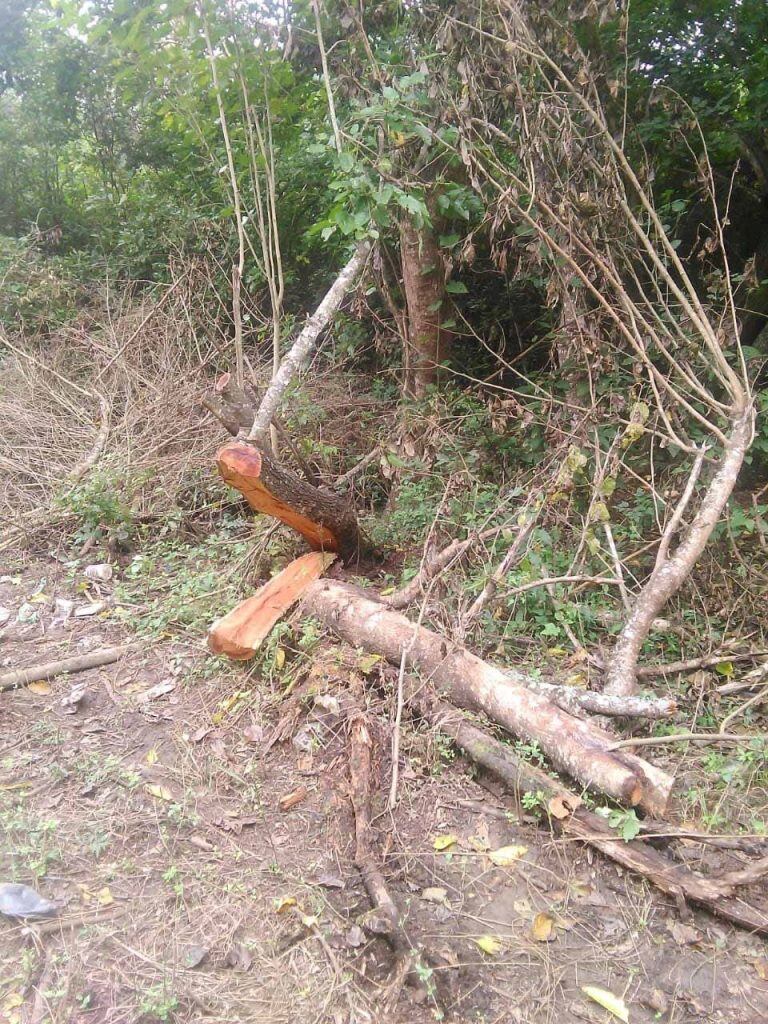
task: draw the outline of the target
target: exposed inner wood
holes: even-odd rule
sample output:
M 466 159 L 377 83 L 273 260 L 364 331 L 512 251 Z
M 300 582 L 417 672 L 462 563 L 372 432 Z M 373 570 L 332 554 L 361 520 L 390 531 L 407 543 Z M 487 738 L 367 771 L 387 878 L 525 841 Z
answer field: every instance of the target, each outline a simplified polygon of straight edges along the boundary
M 208 636 L 208 646 L 214 653 L 226 655 L 234 660 L 247 660 L 253 656 L 278 620 L 301 596 L 310 584 L 321 576 L 325 570 L 335 559 L 335 554 L 324 552 L 311 552 L 296 559 L 258 590 L 256 594 L 241 603 L 211 626 Z

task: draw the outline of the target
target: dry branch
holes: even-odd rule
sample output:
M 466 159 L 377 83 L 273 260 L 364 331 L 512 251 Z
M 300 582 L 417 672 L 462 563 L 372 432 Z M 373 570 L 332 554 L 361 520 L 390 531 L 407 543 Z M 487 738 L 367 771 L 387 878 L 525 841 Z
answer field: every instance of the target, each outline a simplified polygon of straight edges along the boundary
M 718 879 L 708 879 L 694 873 L 684 865 L 674 864 L 660 853 L 637 840 L 626 842 L 609 827 L 605 819 L 584 808 L 577 795 L 569 791 L 544 771 L 516 757 L 510 748 L 464 720 L 456 709 L 441 701 L 429 702 L 425 695 L 418 697 L 419 684 L 411 680 L 411 694 L 422 714 L 466 752 L 473 761 L 499 778 L 515 793 L 529 792 L 542 793 L 552 811 L 550 819 L 551 826 L 566 836 L 582 840 L 625 868 L 640 875 L 662 891 L 676 899 L 683 898 L 703 907 L 715 915 L 759 934 L 768 934 L 768 915 L 732 895 L 735 886 L 749 883 L 762 876 L 767 868 L 765 858 L 749 867 Z
M 33 682 L 50 679 L 60 674 L 71 674 L 113 663 L 138 645 L 134 644 L 125 646 L 108 648 L 87 654 L 59 660 L 28 668 L 18 669 L 0 676 L 0 692 L 4 692 L 25 686 Z
M 629 695 L 637 690 L 637 660 L 653 621 L 667 602 L 682 586 L 705 547 L 730 497 L 754 433 L 754 409 L 749 405 L 734 421 L 719 465 L 699 503 L 698 511 L 681 542 L 673 552 L 669 552 L 670 543 L 682 517 L 682 512 L 692 496 L 686 489 L 664 535 L 654 570 L 635 600 L 630 614 L 617 640 L 608 664 L 605 689 L 607 693 Z M 691 474 L 691 481 L 695 482 L 700 464 L 697 459 Z
M 527 677 L 513 670 L 504 671 L 487 663 L 457 645 L 380 604 L 355 587 L 333 581 L 317 581 L 308 589 L 303 606 L 349 643 L 380 654 L 398 666 L 405 652 L 406 668 L 419 671 L 456 704 L 488 715 L 516 736 L 537 742 L 554 766 L 585 784 L 633 806 L 637 806 L 659 817 L 664 816 L 673 780 L 654 766 L 631 754 L 612 754 L 609 749 L 613 736 L 573 717 L 542 696 L 526 688 Z
M 283 395 L 293 378 L 302 368 L 323 330 L 327 325 L 366 262 L 370 249 L 369 242 L 361 242 L 352 257 L 340 273 L 314 313 L 307 321 L 290 350 L 283 358 L 279 369 L 273 378 L 262 399 L 248 436 L 250 440 L 263 443 L 268 433 L 269 427 L 279 407 Z

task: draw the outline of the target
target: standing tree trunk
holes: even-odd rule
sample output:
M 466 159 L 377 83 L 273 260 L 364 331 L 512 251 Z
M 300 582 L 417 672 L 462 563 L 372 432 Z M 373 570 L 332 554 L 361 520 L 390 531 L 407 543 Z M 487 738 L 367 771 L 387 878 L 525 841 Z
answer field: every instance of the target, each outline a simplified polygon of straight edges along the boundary
M 437 381 L 440 365 L 447 356 L 451 334 L 440 325 L 445 315 L 444 305 L 446 297 L 442 258 L 433 229 L 428 226 L 416 227 L 412 220 L 402 219 L 400 226 L 400 238 L 402 273 L 407 312 L 407 335 L 404 339 L 404 369 L 403 394 L 409 398 L 421 398 L 429 385 Z

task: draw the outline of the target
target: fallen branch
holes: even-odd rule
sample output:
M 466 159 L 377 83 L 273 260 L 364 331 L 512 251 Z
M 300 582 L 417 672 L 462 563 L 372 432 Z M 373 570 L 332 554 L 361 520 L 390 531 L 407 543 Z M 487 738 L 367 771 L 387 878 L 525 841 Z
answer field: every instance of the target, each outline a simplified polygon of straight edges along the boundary
M 350 792 L 355 821 L 355 862 L 369 896 L 374 906 L 386 919 L 387 939 L 397 955 L 410 958 L 413 948 L 400 922 L 400 914 L 388 891 L 371 844 L 371 768 L 373 740 L 364 715 L 358 712 L 349 722 L 349 746 Z
M 694 873 L 684 865 L 674 864 L 657 851 L 638 841 L 626 842 L 610 828 L 604 818 L 584 808 L 578 796 L 568 790 L 542 770 L 516 757 L 510 748 L 464 720 L 463 716 L 448 703 L 415 697 L 420 685 L 412 681 L 411 695 L 423 715 L 462 749 L 470 759 L 496 776 L 515 793 L 530 792 L 541 795 L 546 802 L 552 827 L 567 836 L 582 840 L 625 868 L 640 875 L 662 891 L 678 900 L 682 898 L 705 908 L 715 915 L 759 934 L 768 934 L 768 915 L 732 895 L 733 888 L 762 876 L 765 870 L 765 861 L 721 879 L 708 879 Z
M 748 743 L 755 740 L 768 740 L 768 734 L 749 734 L 709 733 L 683 732 L 666 736 L 633 738 L 615 742 L 610 745 L 609 750 L 618 750 L 640 746 L 650 746 L 672 744 L 680 742 L 715 743 L 721 742 L 730 743 Z
M 571 714 L 587 713 L 615 717 L 638 717 L 653 720 L 670 718 L 678 708 L 674 699 L 637 696 L 623 697 L 545 682 L 531 677 L 525 684 L 527 688 L 546 697 Z
M 270 425 L 279 407 L 283 395 L 293 378 L 302 368 L 321 333 L 328 323 L 365 264 L 370 250 L 370 243 L 361 241 L 352 257 L 340 273 L 314 313 L 307 321 L 290 350 L 283 358 L 279 369 L 272 379 L 261 401 L 248 436 L 249 440 L 263 443 L 267 436 Z
M 436 684 L 453 703 L 488 715 L 517 737 L 536 742 L 555 767 L 585 784 L 632 806 L 638 806 L 658 818 L 664 815 L 672 784 L 670 776 L 634 755 L 610 751 L 613 736 L 570 715 L 539 694 L 526 688 L 527 678 L 522 673 L 496 668 L 448 640 L 378 603 L 356 588 L 327 579 L 310 585 L 303 606 L 351 644 L 381 654 L 398 667 L 405 651 L 406 669 L 417 670 Z
M 765 655 L 765 651 L 735 654 L 725 651 L 720 653 L 682 661 L 640 667 L 637 672 L 637 679 L 650 678 L 662 675 L 668 675 L 681 674 L 698 670 L 702 668 L 712 667 L 725 662 L 738 662 L 752 660 Z M 718 692 L 726 692 L 722 687 Z
M 402 588 L 388 595 L 382 595 L 381 599 L 382 603 L 393 609 L 401 609 L 420 598 L 425 587 L 432 579 L 462 558 L 475 545 L 497 535 L 508 527 L 497 526 L 471 535 L 463 540 L 454 540 L 429 560 L 425 562 L 415 576 Z
M 18 669 L 0 676 L 0 693 L 23 687 L 33 682 L 50 679 L 60 674 L 71 674 L 117 662 L 123 655 L 136 648 L 137 644 L 126 645 L 126 646 L 107 648 L 87 654 L 59 660 L 28 668 Z

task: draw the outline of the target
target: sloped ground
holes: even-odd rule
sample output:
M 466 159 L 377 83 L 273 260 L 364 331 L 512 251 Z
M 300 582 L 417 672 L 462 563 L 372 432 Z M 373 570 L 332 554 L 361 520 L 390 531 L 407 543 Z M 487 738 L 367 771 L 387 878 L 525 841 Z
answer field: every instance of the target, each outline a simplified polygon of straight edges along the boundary
M 482 1022 L 608 1021 L 607 1012 L 585 998 L 580 986 L 595 984 L 625 998 L 632 1022 L 755 1022 L 768 1018 L 768 961 L 764 943 L 696 912 L 685 921 L 668 901 L 576 844 L 555 840 L 487 779 L 475 779 L 434 736 L 410 725 L 403 730 L 400 802 L 393 816 L 383 810 L 390 779 L 382 772 L 376 827 L 387 880 L 412 938 L 432 954 L 437 967 L 418 991 L 392 989 L 392 957 L 384 942 L 360 927 L 370 907 L 353 859 L 353 823 L 349 804 L 344 707 L 367 671 L 369 713 L 381 740 L 389 728 L 389 685 L 382 668 L 326 643 L 316 648 L 310 672 L 287 696 L 272 682 L 211 659 L 198 636 L 192 641 L 143 642 L 118 664 L 0 695 L 0 764 L 1 880 L 24 881 L 63 905 L 57 919 L 28 926 L 0 921 L 0 1019 L 11 1024 L 150 1024 L 157 1021 L 277 1022 L 429 1021 L 437 1017 Z M 2 577 L 0 603 L 12 612 L 0 649 L 2 665 L 17 667 L 136 639 L 109 615 L 50 625 L 55 597 L 86 603 L 81 578 L 53 560 Z M 515 867 L 495 868 L 485 851 L 514 843 L 528 848 Z M 33 602 L 38 621 L 15 623 L 18 608 L 42 588 L 48 600 Z M 74 715 L 60 702 L 81 682 L 88 688 Z M 307 796 L 285 812 L 279 799 L 304 788 Z M 475 943 L 485 935 L 502 941 L 490 956 Z

